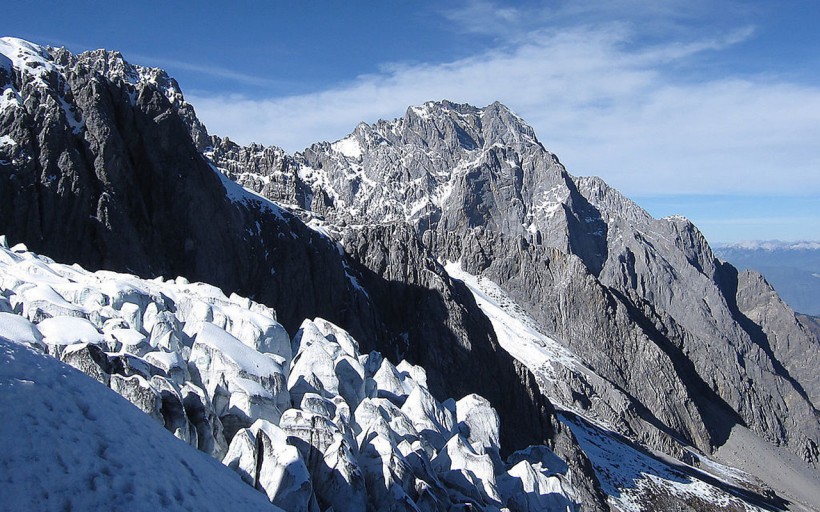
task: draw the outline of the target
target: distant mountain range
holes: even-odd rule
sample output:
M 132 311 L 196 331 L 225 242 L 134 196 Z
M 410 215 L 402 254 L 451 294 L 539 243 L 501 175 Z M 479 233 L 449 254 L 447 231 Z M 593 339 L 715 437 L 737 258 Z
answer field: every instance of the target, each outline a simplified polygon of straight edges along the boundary
M 820 317 L 820 242 L 814 241 L 784 242 L 776 241 L 752 241 L 727 244 L 714 244 L 715 255 L 741 269 L 750 269 L 761 273 L 789 306 L 797 312 Z

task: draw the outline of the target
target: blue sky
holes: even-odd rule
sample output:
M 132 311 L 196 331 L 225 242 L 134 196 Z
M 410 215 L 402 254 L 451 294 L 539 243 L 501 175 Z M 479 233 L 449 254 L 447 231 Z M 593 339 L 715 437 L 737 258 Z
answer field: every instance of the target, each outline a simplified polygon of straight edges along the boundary
M 534 126 L 541 142 L 575 175 L 599 175 L 657 216 L 681 214 L 693 220 L 714 243 L 751 239 L 820 239 L 820 44 L 820 3 L 812 1 L 596 0 L 496 2 L 481 0 L 438 2 L 396 0 L 388 2 L 191 2 L 16 2 L 4 5 L 0 33 L 80 51 L 102 47 L 121 51 L 130 62 L 166 68 L 178 81 L 210 131 L 240 141 L 276 144 L 293 153 L 318 140 L 339 140 L 360 122 L 400 116 L 409 105 L 442 98 L 482 106 L 500 99 Z

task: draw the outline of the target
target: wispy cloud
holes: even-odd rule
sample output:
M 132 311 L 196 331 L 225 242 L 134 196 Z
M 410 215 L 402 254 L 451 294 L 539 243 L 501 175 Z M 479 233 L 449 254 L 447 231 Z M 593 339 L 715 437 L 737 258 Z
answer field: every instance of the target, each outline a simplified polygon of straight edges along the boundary
M 231 69 L 206 63 L 199 63 L 136 53 L 127 52 L 125 58 L 130 62 L 148 66 L 164 68 L 173 75 L 175 71 L 184 71 L 236 82 L 242 84 L 260 87 L 278 86 L 289 83 L 284 80 L 266 78 L 261 76 L 239 72 Z M 37 34 L 23 34 L 21 37 L 27 40 L 36 42 L 40 44 L 58 47 L 65 47 L 74 52 L 78 53 L 102 47 L 89 44 L 89 43 L 63 39 L 58 39 Z
M 453 23 L 458 30 L 474 33 L 500 35 L 506 33 L 513 34 L 510 30 L 511 25 L 525 22 L 525 14 L 521 9 L 512 7 L 500 7 L 492 2 L 485 0 L 468 0 L 459 5 L 442 10 L 442 15 L 448 20 Z
M 535 128 L 545 146 L 559 156 L 573 174 L 599 175 L 628 194 L 683 193 L 820 193 L 820 87 L 783 81 L 776 77 L 740 78 L 727 75 L 704 80 L 682 79 L 674 69 L 753 37 L 753 28 L 741 26 L 727 36 L 681 39 L 653 44 L 635 44 L 634 32 L 625 23 L 605 23 L 561 29 L 538 29 L 469 58 L 441 64 L 392 64 L 377 74 L 363 76 L 317 93 L 261 100 L 233 95 L 191 97 L 199 114 L 212 131 L 245 142 L 253 141 L 279 145 L 290 151 L 300 150 L 315 141 L 340 139 L 362 120 L 370 122 L 401 115 L 407 106 L 444 98 L 483 106 L 499 99 L 519 113 Z M 517 15 L 488 12 L 497 19 Z M 492 11 L 492 4 L 473 2 L 477 5 Z
M 182 61 L 160 57 L 137 54 L 130 54 L 125 57 L 130 61 L 143 63 L 148 66 L 161 67 L 171 71 L 176 70 L 182 70 L 213 77 L 225 79 L 248 85 L 261 86 L 281 85 L 284 81 L 266 78 L 255 75 L 238 72 L 230 69 L 214 65 Z

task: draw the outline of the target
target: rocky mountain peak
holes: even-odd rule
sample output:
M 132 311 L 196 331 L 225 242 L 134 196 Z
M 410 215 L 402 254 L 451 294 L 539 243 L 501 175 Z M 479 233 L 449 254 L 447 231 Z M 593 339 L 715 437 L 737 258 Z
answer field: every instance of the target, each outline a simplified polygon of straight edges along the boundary
M 10 75 L 13 69 L 32 77 L 41 79 L 50 72 L 54 70 L 55 66 L 50 55 L 44 47 L 35 44 L 24 40 L 12 37 L 4 37 L 0 39 L 0 69 L 5 69 Z
M 406 144 L 418 144 L 424 147 L 441 148 L 435 139 L 444 137 L 449 151 L 469 151 L 479 149 L 488 149 L 495 145 L 524 149 L 528 145 L 541 146 L 536 137 L 534 130 L 508 108 L 499 102 L 495 102 L 483 108 L 444 100 L 427 102 L 418 106 L 409 107 L 402 118 L 389 122 L 379 122 L 373 128 L 387 139 Z
M 346 223 L 410 221 L 421 231 L 435 227 L 448 218 L 448 210 L 468 210 L 469 219 L 451 219 L 444 223 L 477 226 L 487 221 L 492 229 L 509 225 L 515 233 L 525 232 L 532 222 L 527 216 L 531 196 L 553 191 L 553 195 L 568 196 L 553 190 L 565 172 L 556 158 L 538 142 L 534 130 L 505 106 L 497 102 L 484 108 L 444 101 L 428 102 L 408 109 L 404 116 L 390 121 L 381 120 L 373 124 L 360 123 L 350 135 L 332 143 L 318 143 L 293 157 L 298 168 L 298 178 L 310 192 L 300 207 Z M 498 207 L 483 206 L 472 200 L 488 193 L 495 196 Z M 486 214 L 500 211 L 503 218 L 490 219 Z

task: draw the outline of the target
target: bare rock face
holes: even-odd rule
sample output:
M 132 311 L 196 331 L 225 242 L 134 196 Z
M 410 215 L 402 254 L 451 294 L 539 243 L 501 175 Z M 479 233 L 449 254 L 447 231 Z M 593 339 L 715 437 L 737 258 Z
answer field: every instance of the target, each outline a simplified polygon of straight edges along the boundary
M 273 198 L 286 205 L 293 205 L 303 208 L 310 206 L 312 193 L 299 177 L 297 172 L 299 168 L 295 161 L 281 149 L 276 147 L 264 147 L 259 145 L 239 146 L 228 139 L 212 136 L 205 154 L 215 162 L 219 162 L 223 173 L 228 177 L 244 187 L 258 192 L 266 197 Z
M 532 129 L 500 103 L 481 109 L 444 101 L 410 108 L 401 119 L 360 125 L 347 137 L 332 144 L 317 144 L 294 156 L 290 166 L 299 165 L 296 175 L 312 191 L 311 196 L 329 198 L 319 206 L 305 201 L 296 204 L 326 218 L 338 231 L 346 251 L 364 267 L 394 283 L 393 297 L 403 283 L 437 289 L 416 253 L 442 261 L 459 261 L 466 272 L 492 280 L 536 322 L 539 328 L 579 356 L 601 378 L 594 383 L 572 371 L 556 370 L 597 394 L 602 392 L 626 404 L 622 409 L 606 411 L 588 400 L 569 397 L 577 406 L 598 408 L 597 414 L 648 446 L 685 457 L 680 440 L 709 453 L 725 441 L 731 423 L 745 424 L 773 443 L 786 445 L 812 465 L 817 462 L 811 440 L 818 437 L 816 401 L 818 385 L 811 361 L 818 356 L 817 342 L 771 292 L 759 293 L 748 276 L 734 277 L 731 268 L 717 261 L 704 237 L 682 217 L 657 220 L 597 178 L 574 178 L 537 140 Z M 797 360 L 793 354 L 809 350 L 809 359 Z M 665 382 L 662 393 L 645 382 Z M 415 240 L 401 226 L 417 232 Z
M 360 263 L 363 284 L 369 291 L 384 322 L 386 332 L 393 334 L 393 338 L 382 337 L 374 348 L 399 360 L 406 359 L 427 369 L 427 381 L 432 392 L 439 396 L 453 395 L 460 396 L 475 392 L 487 398 L 499 412 L 502 419 L 501 448 L 505 454 L 532 444 L 542 444 L 551 434 L 549 423 L 551 404 L 540 395 L 532 375 L 499 346 L 490 325 L 477 307 L 471 295 L 459 282 L 452 280 L 424 246 L 416 233 L 407 225 L 396 224 L 349 230 L 342 242 L 347 252 Z
M 392 291 L 376 296 L 402 297 L 400 304 L 423 302 L 423 294 L 406 292 L 405 283 L 437 291 L 447 279 L 416 255 L 428 253 L 430 261 L 458 261 L 465 272 L 492 281 L 533 323 L 535 329 L 574 353 L 584 370 L 558 363 L 532 368 L 543 393 L 606 423 L 632 440 L 688 461 L 691 446 L 708 454 L 725 443 L 733 424 L 747 425 L 763 439 L 787 447 L 811 465 L 817 465 L 816 442 L 818 431 L 816 359 L 819 352 L 817 339 L 801 325 L 764 282 L 718 261 L 698 229 L 682 218 L 655 219 L 598 178 L 574 178 L 536 139 L 533 130 L 500 103 L 481 109 L 443 101 L 410 108 L 401 119 L 361 125 L 341 141 L 313 145 L 286 163 L 306 195 L 277 196 L 274 174 L 259 191 L 274 199 L 295 204 L 341 240 L 366 282 L 369 271 L 390 281 Z M 405 322 L 390 331 L 409 334 L 389 345 L 413 361 L 413 339 L 428 340 L 418 325 L 425 323 L 397 306 L 382 318 Z M 428 343 L 422 345 L 433 354 L 423 365 L 452 357 Z M 475 325 L 481 321 L 462 319 L 445 324 Z M 435 390 L 442 373 L 431 375 L 431 389 Z M 377 299 L 381 311 L 391 306 Z

